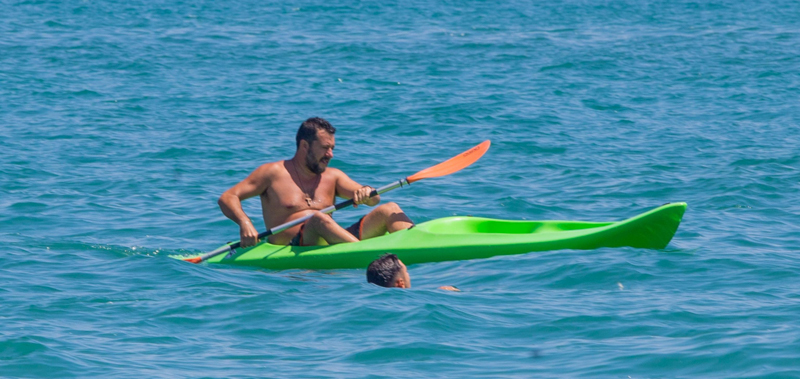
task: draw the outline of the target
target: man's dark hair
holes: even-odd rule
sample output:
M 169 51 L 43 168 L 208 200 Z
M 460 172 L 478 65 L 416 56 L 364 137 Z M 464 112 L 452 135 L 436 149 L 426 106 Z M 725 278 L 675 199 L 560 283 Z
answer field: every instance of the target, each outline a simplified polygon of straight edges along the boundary
M 301 124 L 296 136 L 296 145 L 299 149 L 301 139 L 307 141 L 310 145 L 316 138 L 317 130 L 324 130 L 332 135 L 335 134 L 336 129 L 325 119 L 317 117 L 313 117 L 306 120 Z
M 401 271 L 402 267 L 398 258 L 395 254 L 385 254 L 368 265 L 367 274 L 367 282 L 375 284 L 384 287 L 390 287 L 399 272 Z

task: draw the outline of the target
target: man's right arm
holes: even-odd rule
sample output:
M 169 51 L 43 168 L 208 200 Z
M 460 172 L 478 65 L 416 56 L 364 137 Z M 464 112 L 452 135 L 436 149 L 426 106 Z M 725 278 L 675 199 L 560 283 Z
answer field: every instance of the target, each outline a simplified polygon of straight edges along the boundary
M 255 246 L 258 242 L 258 232 L 242 208 L 241 201 L 261 194 L 268 188 L 270 181 L 270 173 L 272 168 L 272 164 L 265 164 L 256 169 L 244 180 L 229 189 L 222 194 L 218 201 L 221 210 L 224 215 L 238 224 L 240 228 L 240 241 L 242 247 Z

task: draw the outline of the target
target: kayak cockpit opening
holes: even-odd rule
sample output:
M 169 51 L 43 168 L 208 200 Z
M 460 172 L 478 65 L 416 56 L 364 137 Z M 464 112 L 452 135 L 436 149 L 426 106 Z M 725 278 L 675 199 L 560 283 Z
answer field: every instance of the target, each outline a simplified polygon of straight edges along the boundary
M 476 217 L 462 217 L 451 217 L 434 220 L 420 224 L 417 227 L 430 233 L 437 234 L 526 234 L 560 232 L 601 227 L 613 224 L 609 222 L 551 221 L 524 221 L 492 219 Z

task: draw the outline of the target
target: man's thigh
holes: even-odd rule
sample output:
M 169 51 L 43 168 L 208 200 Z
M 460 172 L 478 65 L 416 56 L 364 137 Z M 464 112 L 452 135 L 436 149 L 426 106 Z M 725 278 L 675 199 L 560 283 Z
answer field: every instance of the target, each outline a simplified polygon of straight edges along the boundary
M 334 222 L 317 222 L 310 220 L 305 225 L 302 238 L 302 245 L 306 246 L 327 245 L 331 243 L 351 242 L 355 237 L 341 226 Z

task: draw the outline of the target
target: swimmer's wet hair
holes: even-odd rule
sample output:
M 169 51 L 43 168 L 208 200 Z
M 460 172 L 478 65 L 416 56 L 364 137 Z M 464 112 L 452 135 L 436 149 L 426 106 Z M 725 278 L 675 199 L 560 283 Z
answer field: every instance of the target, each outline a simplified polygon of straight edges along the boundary
M 369 264 L 366 275 L 368 282 L 384 287 L 390 287 L 398 274 L 402 268 L 399 258 L 394 254 L 385 254 Z

